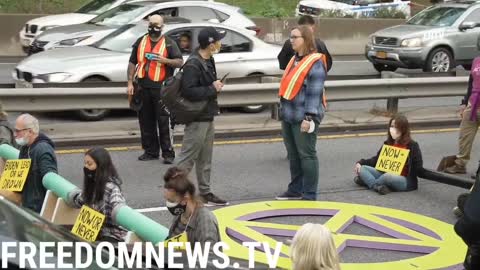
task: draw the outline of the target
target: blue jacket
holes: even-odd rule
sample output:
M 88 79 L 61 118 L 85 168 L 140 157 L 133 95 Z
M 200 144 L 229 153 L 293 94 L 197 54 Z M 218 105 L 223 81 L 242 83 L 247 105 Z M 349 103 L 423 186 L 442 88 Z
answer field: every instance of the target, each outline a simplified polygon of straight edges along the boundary
M 325 110 L 323 106 L 322 100 L 324 88 L 324 83 L 326 79 L 326 72 L 322 61 L 317 61 L 310 70 L 303 84 L 302 88 L 295 98 L 291 100 L 288 100 L 281 98 L 281 116 L 282 120 L 291 123 L 298 123 L 305 119 L 305 115 L 309 115 L 320 123 L 324 116 Z

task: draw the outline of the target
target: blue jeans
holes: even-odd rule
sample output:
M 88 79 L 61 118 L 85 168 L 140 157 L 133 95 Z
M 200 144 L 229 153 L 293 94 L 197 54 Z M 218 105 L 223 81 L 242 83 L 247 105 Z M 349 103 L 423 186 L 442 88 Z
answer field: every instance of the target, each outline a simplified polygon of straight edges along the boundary
M 284 143 L 286 147 L 290 165 L 291 181 L 288 186 L 288 192 L 297 195 L 302 195 L 303 199 L 308 200 L 316 200 L 319 177 L 319 163 L 316 150 L 317 135 L 319 122 L 316 122 L 315 132 L 311 133 L 306 133 L 300 132 L 301 123 L 289 123 L 285 121 L 282 121 L 282 128 Z
M 371 190 L 375 184 L 384 185 L 388 186 L 391 189 L 395 191 L 405 191 L 407 188 L 407 181 L 406 177 L 402 176 L 395 175 L 388 173 L 384 173 L 379 171 L 372 167 L 365 165 L 361 167 L 359 175 L 360 178 Z

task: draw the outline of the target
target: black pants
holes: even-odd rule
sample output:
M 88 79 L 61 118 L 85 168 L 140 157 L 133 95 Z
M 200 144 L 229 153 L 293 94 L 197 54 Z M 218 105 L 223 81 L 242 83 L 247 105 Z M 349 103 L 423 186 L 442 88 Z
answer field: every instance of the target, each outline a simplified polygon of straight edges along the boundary
M 160 100 L 160 89 L 154 89 L 140 88 L 143 105 L 138 113 L 138 115 L 141 133 L 141 138 L 142 148 L 144 149 L 145 153 L 151 156 L 158 157 L 159 155 L 160 147 L 162 150 L 162 158 L 170 157 L 175 158 L 175 153 L 172 145 L 172 141 L 170 135 L 170 117 L 164 108 Z
M 464 216 L 458 220 L 454 227 L 456 233 L 461 237 L 468 247 L 468 249 L 464 263 L 464 266 L 466 270 L 480 269 L 480 224 L 476 224 L 470 221 Z

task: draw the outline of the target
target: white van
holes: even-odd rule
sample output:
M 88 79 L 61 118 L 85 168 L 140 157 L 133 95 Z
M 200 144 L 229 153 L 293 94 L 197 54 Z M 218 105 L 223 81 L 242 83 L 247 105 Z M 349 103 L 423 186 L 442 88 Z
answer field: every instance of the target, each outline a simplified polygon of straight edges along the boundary
M 375 13 L 373 12 L 381 8 L 389 8 L 398 10 L 403 12 L 408 19 L 410 16 L 410 1 L 398 0 L 301 0 L 297 6 L 296 11 L 296 16 L 308 15 L 313 16 L 321 16 L 322 11 L 341 11 L 346 15 L 351 15 L 356 17 L 361 16 L 370 17 Z

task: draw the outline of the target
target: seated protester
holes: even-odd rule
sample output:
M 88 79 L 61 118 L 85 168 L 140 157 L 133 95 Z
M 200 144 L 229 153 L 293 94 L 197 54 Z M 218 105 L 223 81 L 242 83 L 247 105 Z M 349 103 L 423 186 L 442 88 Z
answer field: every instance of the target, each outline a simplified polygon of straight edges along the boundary
M 198 241 L 202 246 L 209 241 L 211 246 L 220 241 L 220 237 L 217 218 L 203 205 L 202 201 L 195 196 L 195 186 L 187 177 L 187 172 L 177 167 L 170 167 L 164 175 L 165 186 L 164 184 L 164 196 L 166 200 L 166 205 L 170 213 L 175 216 L 173 223 L 170 228 L 168 239 L 186 232 L 188 241 L 193 248 Z
M 424 173 L 422 156 L 419 144 L 410 138 L 410 129 L 408 121 L 406 117 L 401 115 L 397 115 L 392 118 L 389 123 L 389 129 L 387 139 L 384 144 L 400 148 L 409 149 L 410 151 L 401 175 L 396 175 L 379 171 L 375 167 L 382 148 L 378 151 L 377 155 L 369 159 L 362 159 L 356 163 L 354 170 L 357 175 L 353 181 L 359 185 L 365 186 L 378 192 L 379 194 L 384 195 L 392 191 L 409 191 L 418 189 L 418 177 L 423 177 Z
M 338 255 L 331 232 L 327 227 L 321 224 L 306 223 L 300 228 L 295 235 L 291 244 L 291 253 L 290 257 L 292 262 L 292 270 L 340 270 L 340 267 Z
M 182 34 L 181 35 L 179 39 L 179 47 L 183 55 L 184 54 L 189 54 L 192 52 L 191 49 L 191 39 L 190 35 L 186 32 Z
M 462 217 L 457 222 L 454 227 L 455 231 L 463 240 L 468 247 L 468 249 L 464 263 L 465 270 L 476 269 L 480 269 L 480 188 L 478 183 L 480 180 L 480 166 L 479 166 L 476 177 L 476 181 L 469 195 L 465 197 Z
M 107 150 L 103 148 L 94 148 L 87 151 L 84 158 L 84 182 L 83 191 L 77 192 L 71 196 L 74 207 L 81 208 L 84 204 L 106 216 L 105 220 L 98 237 L 96 241 L 117 242 L 124 242 L 127 231 L 114 223 L 112 214 L 114 208 L 119 205 L 126 203 L 120 187 L 122 183 L 119 177 L 116 169 Z

